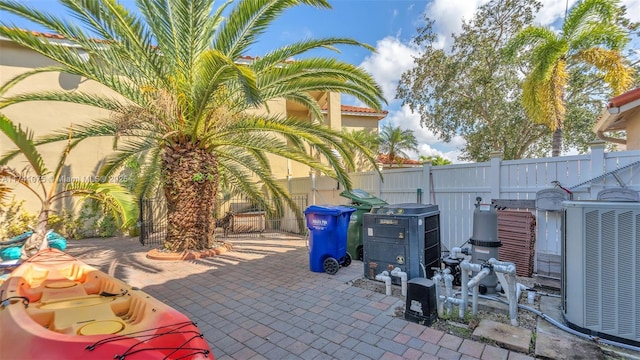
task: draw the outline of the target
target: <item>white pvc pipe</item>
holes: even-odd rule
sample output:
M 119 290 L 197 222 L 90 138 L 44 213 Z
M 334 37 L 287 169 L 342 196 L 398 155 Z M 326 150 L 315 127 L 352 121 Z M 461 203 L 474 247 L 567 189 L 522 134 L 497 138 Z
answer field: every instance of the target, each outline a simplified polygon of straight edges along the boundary
M 491 269 L 486 267 L 485 267 L 472 278 L 467 284 L 468 287 L 473 287 L 472 306 L 472 314 L 476 316 L 478 309 L 478 300 L 479 284 L 482 279 L 487 276 L 491 273 Z
M 466 311 L 468 304 L 468 291 L 469 275 L 469 271 L 480 272 L 482 269 L 481 265 L 471 263 L 467 260 L 463 260 L 460 265 L 462 274 L 461 273 L 462 297 L 462 302 L 461 306 L 463 309 L 463 311 Z
M 442 317 L 444 314 L 443 303 L 444 305 L 444 296 L 440 296 L 441 288 L 442 277 L 439 272 L 436 272 L 432 278 L 432 280 L 435 284 L 435 292 L 437 303 L 437 308 L 438 316 Z
M 406 297 L 407 293 L 407 280 L 408 276 L 407 273 L 402 271 L 399 267 L 397 267 L 392 270 L 390 274 L 391 276 L 400 277 L 401 281 L 401 290 L 402 296 Z
M 507 295 L 511 325 L 517 326 L 517 305 L 519 297 L 520 292 L 519 287 L 520 284 L 516 283 L 515 275 L 513 276 L 499 272 L 496 272 L 499 282 L 503 284 L 503 288 L 504 288 Z
M 391 278 L 389 275 L 388 271 L 383 271 L 383 272 L 377 275 L 376 275 L 375 279 L 380 281 L 384 281 L 385 283 L 386 291 L 386 295 L 391 295 Z
M 444 278 L 446 292 L 447 302 L 446 300 L 445 306 L 447 314 L 448 314 L 452 311 L 452 307 L 453 303 L 449 300 L 453 298 L 453 275 L 451 275 L 450 271 L 448 268 L 444 270 L 443 280 Z
M 521 296 L 523 291 L 528 290 L 528 287 L 520 283 L 517 283 L 516 286 L 516 299 L 518 299 L 519 300 Z
M 473 287 L 477 286 L 482 279 L 487 276 L 491 273 L 491 269 L 485 267 L 468 282 L 467 286 L 469 287 Z

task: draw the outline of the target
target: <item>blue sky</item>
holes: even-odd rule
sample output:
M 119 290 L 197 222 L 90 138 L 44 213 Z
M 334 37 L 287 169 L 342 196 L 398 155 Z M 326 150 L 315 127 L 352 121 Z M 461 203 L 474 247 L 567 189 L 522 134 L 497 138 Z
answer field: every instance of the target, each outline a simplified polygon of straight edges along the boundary
M 463 19 L 469 20 L 477 7 L 488 2 L 488 0 L 330 0 L 333 9 L 318 9 L 302 6 L 290 9 L 270 27 L 259 43 L 247 55 L 258 56 L 270 49 L 299 40 L 332 36 L 353 38 L 375 47 L 375 52 L 356 47 L 342 47 L 339 54 L 328 52 L 322 55 L 333 56 L 364 68 L 371 73 L 384 89 L 388 104 L 385 108 L 390 113 L 382 123 L 413 130 L 419 142 L 419 152 L 412 155 L 442 156 L 456 162 L 459 149 L 464 143 L 461 138 L 454 138 L 451 143 L 444 143 L 419 125 L 419 115 L 411 113 L 407 107 L 402 107 L 399 100 L 395 100 L 395 89 L 401 74 L 413 66 L 412 56 L 417 55 L 418 51 L 411 43 L 411 39 L 416 33 L 416 29 L 422 24 L 426 13 L 428 17 L 435 20 L 434 29 L 441 34 L 442 47 L 448 46 L 451 33 L 459 31 Z M 553 25 L 564 16 L 566 0 L 541 0 L 543 7 L 536 20 L 540 25 Z M 28 4 L 43 10 L 59 13 L 58 0 L 22 0 Z M 640 0 L 620 0 L 628 9 L 628 16 L 635 21 L 640 21 Z M 31 30 L 42 30 L 21 21 L 20 26 Z M 133 7 L 133 0 L 121 0 L 126 7 Z M 1 12 L 0 17 L 4 21 L 13 20 Z M 569 8 L 578 0 L 568 0 Z

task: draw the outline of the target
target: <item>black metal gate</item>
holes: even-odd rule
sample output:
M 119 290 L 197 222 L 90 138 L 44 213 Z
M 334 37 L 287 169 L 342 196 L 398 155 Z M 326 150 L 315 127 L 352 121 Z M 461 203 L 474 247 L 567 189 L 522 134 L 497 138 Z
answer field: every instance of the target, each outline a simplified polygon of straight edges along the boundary
M 303 213 L 295 213 L 287 208 L 283 213 L 276 216 L 268 216 L 266 211 L 245 198 L 234 198 L 227 201 L 219 200 L 220 207 L 216 212 L 216 218 L 221 219 L 229 212 L 231 213 L 230 220 L 226 222 L 218 221 L 220 227 L 216 229 L 216 238 L 261 237 L 267 237 L 271 234 L 289 233 L 294 234 L 307 234 Z M 164 201 L 153 199 L 139 199 L 139 206 L 140 211 L 139 220 L 140 233 L 139 238 L 142 245 L 161 245 L 165 237 L 167 229 L 166 208 Z M 308 205 L 308 195 L 296 195 L 291 198 L 302 212 Z

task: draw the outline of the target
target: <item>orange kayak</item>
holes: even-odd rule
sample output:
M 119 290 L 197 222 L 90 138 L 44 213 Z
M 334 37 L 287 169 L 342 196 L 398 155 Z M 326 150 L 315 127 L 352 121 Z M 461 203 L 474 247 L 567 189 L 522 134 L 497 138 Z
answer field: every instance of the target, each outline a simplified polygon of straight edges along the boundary
M 56 249 L 45 249 L 18 266 L 0 287 L 0 359 L 118 359 L 122 360 L 153 359 L 214 359 L 211 350 L 198 327 L 183 314 L 147 294 Z

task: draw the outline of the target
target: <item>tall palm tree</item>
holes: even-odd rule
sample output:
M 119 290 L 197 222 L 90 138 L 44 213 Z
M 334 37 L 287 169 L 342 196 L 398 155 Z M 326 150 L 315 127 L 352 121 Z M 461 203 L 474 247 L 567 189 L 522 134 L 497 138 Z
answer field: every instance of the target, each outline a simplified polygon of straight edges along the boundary
M 4 115 L 0 113 L 0 130 L 16 147 L 28 164 L 21 172 L 5 164 L 16 155 L 12 152 L 5 156 L 0 156 L 0 184 L 15 183 L 21 185 L 38 198 L 41 205 L 33 235 L 27 240 L 22 248 L 22 258 L 25 259 L 33 255 L 40 248 L 46 234 L 49 218 L 53 205 L 70 197 L 80 197 L 84 199 L 94 199 L 105 205 L 119 220 L 123 228 L 133 225 L 136 219 L 136 199 L 125 188 L 117 184 L 102 183 L 79 181 L 59 182 L 69 152 L 77 145 L 78 141 L 69 141 L 58 159 L 54 170 L 49 170 L 45 165 L 42 156 L 35 146 L 32 132 L 17 126 Z M 9 188 L 5 186 L 5 191 Z
M 633 69 L 625 59 L 621 51 L 629 40 L 628 34 L 618 21 L 621 11 L 617 0 L 583 0 L 574 6 L 568 14 L 560 31 L 556 33 L 550 28 L 535 26 L 527 27 L 517 34 L 507 47 L 506 53 L 513 58 L 519 50 L 525 52 L 524 56 L 530 60 L 532 67 L 523 84 L 523 105 L 527 113 L 535 122 L 546 125 L 553 132 L 552 149 L 552 156 L 559 156 L 562 148 L 562 134 L 566 112 L 565 99 L 571 67 L 586 66 L 611 87 L 614 96 L 629 89 L 633 83 Z
M 416 152 L 418 143 L 412 130 L 405 129 L 405 131 L 399 127 L 393 127 L 388 124 L 384 126 L 380 135 L 379 151 L 387 156 L 391 167 L 392 166 L 397 157 L 409 158 L 406 152 L 407 151 L 411 150 Z
M 74 139 L 102 136 L 115 136 L 119 144 L 118 150 L 101 171 L 106 175 L 116 171 L 129 160 L 143 156 L 142 177 L 136 190 L 141 194 L 150 194 L 159 184 L 163 190 L 168 210 L 168 233 L 164 243 L 166 249 L 173 251 L 198 250 L 212 247 L 215 224 L 212 214 L 220 184 L 250 197 L 268 209 L 267 193 L 295 208 L 295 203 L 286 197 L 287 191 L 274 180 L 266 153 L 270 153 L 302 163 L 337 179 L 347 188 L 351 186 L 346 168 L 354 167 L 346 143 L 366 153 L 365 148 L 316 121 L 304 121 L 279 114 L 257 115 L 252 109 L 267 105 L 268 100 L 279 98 L 306 106 L 313 119 L 323 119 L 322 110 L 313 93 L 332 91 L 351 95 L 378 110 L 383 102 L 381 89 L 367 72 L 333 58 L 307 57 L 291 60 L 319 48 L 335 49 L 336 45 L 368 46 L 349 38 L 309 39 L 277 48 L 247 62 L 243 56 L 267 29 L 270 24 L 287 9 L 297 5 L 331 8 L 326 0 L 240 0 L 232 9 L 230 0 L 215 9 L 213 0 L 135 0 L 137 12 L 129 11 L 113 0 L 60 0 L 80 26 L 14 1 L 1 0 L 0 9 L 19 15 L 75 42 L 79 47 L 66 47 L 53 44 L 38 36 L 14 28 L 0 27 L 1 35 L 58 62 L 60 66 L 38 69 L 12 80 L 11 84 L 31 75 L 47 71 L 59 71 L 82 76 L 101 84 L 118 94 L 121 98 L 104 95 L 50 91 L 18 95 L 0 100 L 0 107 L 26 101 L 43 100 L 79 103 L 110 110 L 114 115 L 74 129 Z M 59 141 L 65 137 L 61 132 L 42 141 Z

